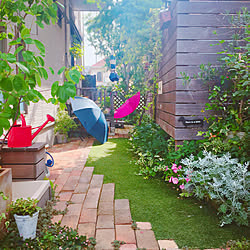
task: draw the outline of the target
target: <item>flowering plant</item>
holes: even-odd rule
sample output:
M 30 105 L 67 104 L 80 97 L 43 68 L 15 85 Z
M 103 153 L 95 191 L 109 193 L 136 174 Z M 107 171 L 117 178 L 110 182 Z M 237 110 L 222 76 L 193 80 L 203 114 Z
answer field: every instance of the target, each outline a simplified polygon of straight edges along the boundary
M 180 164 L 177 168 L 177 164 L 173 163 L 171 168 L 167 166 L 166 165 L 165 172 L 165 181 L 169 181 L 169 183 L 172 183 L 179 186 L 180 189 L 184 189 L 185 184 L 189 182 L 190 180 L 190 178 L 189 177 L 184 175 L 185 172 L 182 166 Z

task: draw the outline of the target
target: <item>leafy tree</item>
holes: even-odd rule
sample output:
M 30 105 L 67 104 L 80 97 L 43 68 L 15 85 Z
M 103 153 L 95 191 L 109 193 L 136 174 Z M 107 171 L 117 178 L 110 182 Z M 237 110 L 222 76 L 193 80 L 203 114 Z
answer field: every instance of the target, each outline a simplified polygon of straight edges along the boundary
M 19 117 L 19 107 L 21 102 L 29 103 L 32 102 L 36 103 L 41 100 L 55 104 L 61 103 L 65 103 L 69 97 L 74 97 L 76 93 L 75 84 L 79 82 L 81 75 L 76 69 L 67 70 L 64 66 L 58 72 L 58 76 L 64 72 L 66 81 L 61 85 L 58 80 L 52 84 L 51 91 L 52 98 L 47 100 L 36 88 L 38 85 L 40 88 L 42 79 L 48 80 L 48 73 L 44 63 L 45 51 L 45 46 L 38 40 L 30 38 L 30 28 L 27 27 L 26 20 L 28 16 L 34 16 L 36 20 L 35 22 L 41 29 L 46 25 L 55 24 L 57 20 L 57 4 L 52 0 L 43 1 L 39 0 L 0 0 L 0 28 L 1 26 L 0 40 L 8 39 L 8 49 L 6 53 L 0 51 L 0 91 L 3 95 L 5 101 L 0 103 L 0 137 L 3 133 L 3 129 L 10 130 L 10 121 L 14 122 Z M 49 69 L 53 75 L 55 71 L 50 67 Z M 34 49 L 37 48 L 39 52 L 35 54 Z
M 158 62 L 160 57 L 160 52 L 161 44 L 158 15 L 162 3 L 161 0 L 152 1 L 150 0 L 126 0 L 120 1 L 106 0 L 101 2 L 103 7 L 101 9 L 99 15 L 89 22 L 88 30 L 91 35 L 90 41 L 97 50 L 98 53 L 106 56 L 108 66 L 109 64 L 109 56 L 115 54 L 117 62 L 117 70 L 120 77 L 120 80 L 117 87 L 128 93 L 129 86 L 132 86 L 133 94 L 139 90 L 144 94 L 150 90 L 147 83 L 147 76 L 146 72 L 157 71 Z

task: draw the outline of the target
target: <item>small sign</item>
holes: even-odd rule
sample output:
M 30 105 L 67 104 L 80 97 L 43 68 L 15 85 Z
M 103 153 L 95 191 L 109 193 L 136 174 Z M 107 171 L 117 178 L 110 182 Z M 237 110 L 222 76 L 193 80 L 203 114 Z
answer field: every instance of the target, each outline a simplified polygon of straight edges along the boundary
M 204 127 L 203 126 L 203 120 L 201 119 L 187 119 L 183 117 L 181 117 L 177 120 L 180 122 L 182 122 L 185 127 L 192 126 Z
M 162 81 L 161 81 L 159 82 L 158 83 L 158 94 L 162 94 Z

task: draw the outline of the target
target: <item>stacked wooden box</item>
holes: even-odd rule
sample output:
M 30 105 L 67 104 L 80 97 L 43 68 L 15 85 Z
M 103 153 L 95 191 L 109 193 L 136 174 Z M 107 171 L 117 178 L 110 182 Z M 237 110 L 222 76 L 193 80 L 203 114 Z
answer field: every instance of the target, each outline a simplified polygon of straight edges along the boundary
M 9 148 L 8 146 L 4 146 L 0 152 L 0 165 L 4 168 L 12 168 L 12 177 L 13 181 L 37 180 L 42 180 L 45 176 L 45 143 L 38 142 L 29 147 L 21 148 Z

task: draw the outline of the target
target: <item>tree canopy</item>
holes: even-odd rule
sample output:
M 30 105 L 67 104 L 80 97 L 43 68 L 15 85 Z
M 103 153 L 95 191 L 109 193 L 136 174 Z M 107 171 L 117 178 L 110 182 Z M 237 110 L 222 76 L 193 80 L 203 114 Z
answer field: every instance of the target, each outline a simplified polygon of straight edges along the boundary
M 124 0 L 120 1 L 108 0 L 103 0 L 99 15 L 89 22 L 88 30 L 91 35 L 90 41 L 96 49 L 98 53 L 104 55 L 107 59 L 107 65 L 109 62 L 109 56 L 113 54 L 116 56 L 117 64 L 117 68 L 120 78 L 119 86 L 127 92 L 129 87 L 130 85 L 135 92 L 139 90 L 145 93 L 147 90 L 145 82 L 146 78 L 145 70 L 151 70 L 158 65 L 161 45 L 159 19 L 159 11 L 162 4 L 162 0 L 157 0 L 153 1 L 149 0 Z

